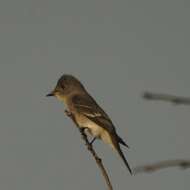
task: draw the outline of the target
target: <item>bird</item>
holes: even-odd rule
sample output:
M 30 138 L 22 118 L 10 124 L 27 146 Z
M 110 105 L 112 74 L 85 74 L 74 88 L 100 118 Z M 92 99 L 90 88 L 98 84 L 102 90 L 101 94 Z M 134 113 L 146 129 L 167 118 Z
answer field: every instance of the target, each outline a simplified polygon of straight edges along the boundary
M 101 139 L 105 144 L 109 144 L 118 154 L 123 161 L 132 176 L 132 171 L 121 149 L 120 144 L 124 146 L 130 148 L 124 141 L 117 133 L 114 125 L 110 118 L 107 114 L 98 104 L 95 100 L 89 93 L 81 82 L 77 78 L 72 75 L 67 74 L 63 74 L 59 79 L 55 87 L 51 92 L 46 95 L 47 97 L 52 96 L 56 97 L 59 100 L 64 103 L 67 109 L 74 117 L 80 129 L 84 129 L 85 133 L 87 131 L 94 139 L 90 142 L 91 144 L 97 139 Z

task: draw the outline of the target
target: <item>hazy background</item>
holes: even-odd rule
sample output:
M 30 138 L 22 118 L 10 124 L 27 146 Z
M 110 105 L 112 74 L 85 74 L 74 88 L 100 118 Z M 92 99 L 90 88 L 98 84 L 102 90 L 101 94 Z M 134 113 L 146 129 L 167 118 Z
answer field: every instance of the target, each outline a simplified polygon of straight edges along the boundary
M 64 106 L 54 98 L 46 98 L 45 96 L 54 86 L 58 78 L 64 73 L 69 73 L 79 77 L 88 90 L 108 113 L 117 127 L 118 133 L 130 144 L 131 150 L 124 150 L 129 162 L 132 167 L 143 164 L 167 159 L 190 158 L 190 125 L 189 106 L 174 106 L 168 103 L 144 101 L 140 96 L 144 90 L 190 96 L 189 82 L 190 78 L 190 2 L 186 0 L 138 0 L 134 1 L 88 0 L 56 0 L 52 1 L 42 0 L 0 0 L 0 84 L 1 88 L 0 105 L 0 190 L 43 190 L 106 189 L 105 183 L 102 178 L 97 166 L 81 140 L 80 135 L 72 122 L 63 114 Z M 114 188 L 118 190 L 153 190 L 184 190 L 190 188 L 190 170 L 182 171 L 175 168 L 162 170 L 152 174 L 144 174 L 131 177 L 122 162 L 112 150 L 101 142 L 97 141 L 95 147 L 98 153 L 102 158 L 109 172 Z

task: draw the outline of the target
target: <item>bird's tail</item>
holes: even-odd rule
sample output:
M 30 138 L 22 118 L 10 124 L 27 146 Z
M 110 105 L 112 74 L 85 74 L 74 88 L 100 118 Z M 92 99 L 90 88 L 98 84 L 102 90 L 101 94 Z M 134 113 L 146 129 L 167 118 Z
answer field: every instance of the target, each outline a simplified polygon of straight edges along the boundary
M 121 158 L 124 162 L 131 175 L 132 175 L 132 171 L 123 153 L 121 149 L 118 141 L 114 138 L 114 140 L 112 137 L 112 139 L 115 149 L 118 153 Z
M 122 145 L 127 147 L 128 149 L 129 147 L 120 136 L 117 135 L 117 138 L 120 144 L 122 144 Z

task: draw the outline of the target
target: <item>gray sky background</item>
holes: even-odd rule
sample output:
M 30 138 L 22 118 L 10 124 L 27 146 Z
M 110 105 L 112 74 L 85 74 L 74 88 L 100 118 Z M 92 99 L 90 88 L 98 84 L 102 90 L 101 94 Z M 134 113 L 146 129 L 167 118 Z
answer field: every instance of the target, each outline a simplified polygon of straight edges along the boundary
M 64 73 L 69 73 L 78 77 L 97 101 L 109 114 L 117 128 L 118 132 L 127 142 L 131 146 L 130 150 L 124 150 L 129 162 L 132 167 L 143 164 L 167 159 L 190 158 L 189 146 L 190 142 L 189 114 L 190 106 L 173 106 L 169 103 L 147 102 L 140 97 L 144 90 L 190 96 L 189 82 L 190 78 L 190 27 L 189 23 L 190 13 L 190 3 L 186 0 L 139 0 L 135 1 L 81 0 L 56 0 L 52 1 L 40 0 L 0 0 L 0 84 L 1 88 L 0 109 L 0 190 L 24 190 L 105 189 L 105 184 L 93 159 L 84 146 L 77 129 L 63 113 L 64 108 L 62 104 L 53 98 L 44 97 L 54 86 L 58 78 Z M 112 150 L 101 142 L 97 141 L 94 146 L 102 158 L 109 173 L 115 189 L 120 190 L 128 189 L 140 190 L 169 190 L 190 189 L 190 170 L 182 171 L 174 168 L 164 170 L 151 174 L 144 174 L 131 177 L 122 162 Z

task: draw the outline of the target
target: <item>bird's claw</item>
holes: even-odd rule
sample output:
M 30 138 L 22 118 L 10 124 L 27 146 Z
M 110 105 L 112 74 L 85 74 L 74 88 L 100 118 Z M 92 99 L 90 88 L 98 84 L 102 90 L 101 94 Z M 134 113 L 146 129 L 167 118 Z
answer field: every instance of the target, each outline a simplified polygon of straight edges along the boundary
M 66 115 L 68 116 L 72 116 L 72 113 L 70 111 L 66 110 L 65 111 Z

